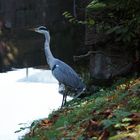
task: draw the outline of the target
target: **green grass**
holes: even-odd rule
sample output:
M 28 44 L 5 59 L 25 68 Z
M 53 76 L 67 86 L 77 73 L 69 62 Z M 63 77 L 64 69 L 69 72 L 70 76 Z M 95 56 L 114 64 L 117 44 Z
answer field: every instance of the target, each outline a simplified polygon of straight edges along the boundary
M 43 119 L 48 123 L 42 123 L 42 120 L 35 123 L 31 126 L 31 132 L 24 136 L 22 140 L 57 140 L 61 139 L 68 140 L 66 139 L 79 140 L 84 140 L 85 138 L 96 139 L 101 139 L 101 137 L 106 137 L 103 135 L 108 134 L 107 137 L 111 140 L 115 139 L 118 132 L 122 132 L 121 137 L 126 137 L 126 134 L 132 132 L 136 134 L 138 132 L 138 128 L 136 132 L 135 126 L 136 128 L 140 122 L 140 118 L 137 116 L 137 121 L 134 121 L 133 113 L 139 113 L 140 109 L 140 79 L 126 79 L 121 82 L 119 81 L 115 83 L 112 87 L 108 88 L 101 89 L 97 92 L 90 96 L 80 100 L 76 100 L 69 102 L 66 108 L 57 110 L 52 112 L 47 119 Z M 134 126 L 133 129 L 129 128 L 130 126 Z M 50 121 L 50 123 L 47 122 Z

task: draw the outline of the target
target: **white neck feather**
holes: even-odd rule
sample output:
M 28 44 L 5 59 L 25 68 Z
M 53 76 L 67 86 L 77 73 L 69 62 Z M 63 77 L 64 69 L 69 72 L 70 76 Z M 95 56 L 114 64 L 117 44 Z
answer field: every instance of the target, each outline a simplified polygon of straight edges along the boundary
M 55 58 L 54 57 L 52 54 L 52 53 L 50 49 L 50 42 L 47 41 L 49 40 L 45 40 L 44 49 L 45 49 L 45 53 L 49 67 L 52 69 L 52 66 L 53 68 Z

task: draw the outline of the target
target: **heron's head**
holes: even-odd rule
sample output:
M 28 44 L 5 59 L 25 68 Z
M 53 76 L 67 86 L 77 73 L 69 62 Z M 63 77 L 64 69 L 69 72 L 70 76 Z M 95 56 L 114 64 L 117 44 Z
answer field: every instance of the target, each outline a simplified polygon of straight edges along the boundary
M 44 34 L 48 33 L 48 31 L 46 27 L 44 26 L 40 26 L 34 29 L 34 31 L 38 33 Z
M 38 33 L 44 34 L 46 39 L 47 39 L 48 42 L 50 42 L 50 36 L 49 32 L 45 26 L 40 26 L 34 29 L 34 31 Z

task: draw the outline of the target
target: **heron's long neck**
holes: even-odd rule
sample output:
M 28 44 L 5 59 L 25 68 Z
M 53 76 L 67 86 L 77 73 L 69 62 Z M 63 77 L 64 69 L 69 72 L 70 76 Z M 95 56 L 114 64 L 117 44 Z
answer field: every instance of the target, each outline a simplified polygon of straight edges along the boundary
M 53 67 L 53 63 L 55 58 L 54 57 L 52 54 L 51 50 L 50 49 L 50 42 L 47 40 L 45 40 L 44 49 L 45 49 L 45 53 L 47 60 L 48 64 L 50 67 L 51 69 Z

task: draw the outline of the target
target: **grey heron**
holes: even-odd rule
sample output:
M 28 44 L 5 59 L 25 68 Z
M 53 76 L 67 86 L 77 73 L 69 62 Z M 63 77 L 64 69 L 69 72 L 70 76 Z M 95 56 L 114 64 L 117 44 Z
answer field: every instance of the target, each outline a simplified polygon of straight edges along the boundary
M 35 32 L 43 34 L 45 37 L 44 49 L 46 58 L 47 60 L 47 62 L 52 72 L 53 76 L 57 79 L 60 84 L 64 84 L 64 85 L 69 87 L 75 90 L 77 94 L 76 94 L 74 98 L 77 98 L 82 94 L 86 87 L 84 83 L 83 83 L 81 79 L 78 75 L 69 65 L 58 59 L 54 57 L 50 49 L 50 36 L 49 32 L 45 26 L 39 26 L 39 27 L 34 29 Z M 63 98 L 61 107 L 64 106 L 64 105 L 66 101 L 67 95 L 66 91 L 64 94 L 63 92 Z

